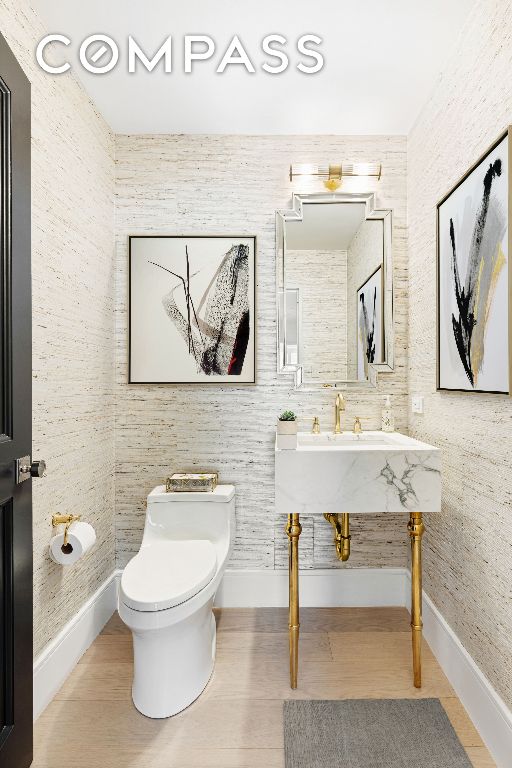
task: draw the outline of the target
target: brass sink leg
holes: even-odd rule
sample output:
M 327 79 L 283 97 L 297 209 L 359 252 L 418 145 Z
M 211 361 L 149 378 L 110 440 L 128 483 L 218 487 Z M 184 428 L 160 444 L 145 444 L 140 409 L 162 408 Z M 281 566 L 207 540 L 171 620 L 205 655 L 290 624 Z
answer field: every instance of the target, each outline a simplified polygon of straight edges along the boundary
M 299 620 L 299 574 L 298 543 L 299 537 L 302 531 L 302 527 L 299 521 L 299 514 L 289 514 L 286 529 L 286 533 L 289 539 L 289 639 L 290 661 L 290 684 L 292 689 L 297 689 L 298 659 L 299 629 L 300 625 Z
M 422 621 L 422 568 L 421 541 L 425 529 L 422 520 L 422 513 L 416 512 L 411 512 L 408 527 L 411 543 L 411 579 L 412 583 L 411 606 L 411 619 L 412 641 L 414 686 L 421 689 L 421 667 Z

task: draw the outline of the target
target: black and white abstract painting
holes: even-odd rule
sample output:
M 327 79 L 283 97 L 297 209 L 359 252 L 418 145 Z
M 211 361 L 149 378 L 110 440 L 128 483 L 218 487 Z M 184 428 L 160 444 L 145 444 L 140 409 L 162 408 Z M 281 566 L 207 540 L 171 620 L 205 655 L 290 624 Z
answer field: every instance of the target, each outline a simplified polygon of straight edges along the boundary
M 132 236 L 130 240 L 130 348 L 129 381 L 135 383 L 255 383 L 255 237 L 230 237 Z
M 438 389 L 501 393 L 509 393 L 509 323 L 508 224 L 509 202 L 508 157 L 508 134 L 500 140 L 438 205 Z
M 357 361 L 358 381 L 368 380 L 369 375 L 368 368 L 369 364 L 383 363 L 383 279 L 382 266 L 379 266 L 367 279 L 357 292 Z

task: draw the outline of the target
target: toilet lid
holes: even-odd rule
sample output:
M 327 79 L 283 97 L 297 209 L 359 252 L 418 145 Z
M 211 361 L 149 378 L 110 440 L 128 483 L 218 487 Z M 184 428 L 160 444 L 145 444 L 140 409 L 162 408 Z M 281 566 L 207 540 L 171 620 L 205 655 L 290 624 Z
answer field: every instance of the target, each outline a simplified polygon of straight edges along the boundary
M 193 597 L 210 582 L 216 571 L 216 556 L 214 547 L 210 541 L 202 540 L 185 540 L 156 543 L 142 548 L 138 554 L 129 562 L 123 572 L 121 580 L 121 596 L 124 604 L 138 611 L 159 611 L 178 605 Z

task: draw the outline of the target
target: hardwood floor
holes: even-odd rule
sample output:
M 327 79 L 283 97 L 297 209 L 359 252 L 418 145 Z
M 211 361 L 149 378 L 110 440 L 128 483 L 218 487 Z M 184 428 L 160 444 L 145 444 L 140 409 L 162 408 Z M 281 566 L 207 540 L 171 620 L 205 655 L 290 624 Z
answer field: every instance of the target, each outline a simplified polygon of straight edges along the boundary
M 131 636 L 115 614 L 35 725 L 35 768 L 230 768 L 284 768 L 282 705 L 284 698 L 401 698 L 439 697 L 475 768 L 490 768 L 495 765 L 454 692 L 426 644 L 423 653 L 423 688 L 419 691 L 412 686 L 409 617 L 405 609 L 322 609 L 302 609 L 299 684 L 297 691 L 289 689 L 287 611 L 283 609 L 217 609 L 217 660 L 214 674 L 203 695 L 185 711 L 168 720 L 150 720 L 137 713 L 131 702 L 132 657 Z

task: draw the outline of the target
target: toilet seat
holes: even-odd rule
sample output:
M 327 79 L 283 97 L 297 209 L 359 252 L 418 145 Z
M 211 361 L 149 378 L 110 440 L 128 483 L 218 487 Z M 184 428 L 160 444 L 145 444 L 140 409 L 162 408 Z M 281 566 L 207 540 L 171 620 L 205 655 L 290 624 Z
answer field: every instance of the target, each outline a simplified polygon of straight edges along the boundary
M 188 600 L 202 590 L 214 577 L 217 567 L 216 553 L 213 544 L 207 540 L 171 540 L 152 544 L 141 549 L 125 568 L 121 580 L 120 598 L 125 605 L 137 611 L 147 612 L 164 610 L 178 605 Z

